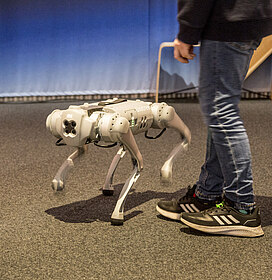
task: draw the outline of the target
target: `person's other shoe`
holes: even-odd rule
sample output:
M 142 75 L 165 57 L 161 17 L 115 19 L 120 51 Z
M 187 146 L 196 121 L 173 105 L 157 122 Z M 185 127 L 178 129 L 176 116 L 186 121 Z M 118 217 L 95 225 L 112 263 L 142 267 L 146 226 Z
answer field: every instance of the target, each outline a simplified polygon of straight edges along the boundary
M 248 214 L 244 214 L 234 208 L 230 206 L 225 202 L 223 202 L 211 208 L 198 213 L 182 213 L 181 217 L 181 221 L 186 225 L 192 228 L 206 233 L 213 234 L 227 235 L 243 237 L 259 237 L 264 235 L 261 225 L 261 221 L 260 212 L 259 208 L 257 207 Z
M 176 220 L 180 220 L 181 216 L 181 213 L 185 212 L 190 213 L 195 213 L 212 207 L 216 205 L 216 201 L 208 201 L 197 198 L 195 194 L 196 184 L 192 187 L 189 186 L 187 192 L 184 196 L 177 200 L 174 199 L 170 201 L 163 200 L 159 201 L 156 207 L 156 209 L 161 215 L 170 219 Z

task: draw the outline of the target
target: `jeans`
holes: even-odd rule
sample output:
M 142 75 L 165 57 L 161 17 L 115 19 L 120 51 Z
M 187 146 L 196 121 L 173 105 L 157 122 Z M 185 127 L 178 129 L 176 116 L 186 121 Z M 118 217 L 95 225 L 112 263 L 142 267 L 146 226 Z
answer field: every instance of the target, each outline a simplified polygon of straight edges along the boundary
M 238 209 L 250 210 L 253 209 L 255 204 L 252 184 L 253 184 L 250 147 L 248 137 L 243 122 L 240 117 L 238 105 L 240 100 L 242 84 L 246 75 L 253 52 L 258 46 L 260 42 L 258 39 L 250 42 L 222 42 L 216 41 L 205 40 L 201 41 L 200 58 L 199 99 L 200 105 L 208 131 L 206 157 L 205 162 L 201 168 L 201 172 L 197 183 L 196 194 L 198 197 L 208 200 L 213 200 L 223 195 L 234 203 L 234 207 Z

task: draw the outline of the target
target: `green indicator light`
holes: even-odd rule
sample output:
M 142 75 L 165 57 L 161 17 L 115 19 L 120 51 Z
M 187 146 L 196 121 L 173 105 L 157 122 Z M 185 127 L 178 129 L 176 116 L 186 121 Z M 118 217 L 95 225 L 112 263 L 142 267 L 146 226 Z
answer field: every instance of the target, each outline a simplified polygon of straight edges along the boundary
M 132 127 L 135 126 L 135 120 L 133 116 L 131 120 L 131 125 Z

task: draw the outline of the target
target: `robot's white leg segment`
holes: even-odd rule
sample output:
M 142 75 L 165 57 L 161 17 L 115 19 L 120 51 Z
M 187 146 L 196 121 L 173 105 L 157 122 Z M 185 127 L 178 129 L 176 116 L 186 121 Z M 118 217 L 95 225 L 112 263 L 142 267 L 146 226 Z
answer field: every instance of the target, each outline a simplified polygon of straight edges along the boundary
M 118 151 L 114 158 L 113 159 L 107 174 L 106 178 L 105 183 L 102 190 L 103 194 L 108 196 L 113 195 L 114 190 L 112 186 L 113 181 L 113 177 L 119 163 L 126 153 L 123 146 L 118 150 Z
M 187 149 L 188 143 L 183 142 L 181 143 L 180 143 L 172 150 L 164 164 L 161 169 L 160 173 L 162 182 L 171 182 L 172 180 L 172 171 L 173 163 L 176 158 L 181 151 Z
M 137 180 L 139 178 L 140 174 L 138 170 L 138 168 L 135 164 L 133 171 L 130 176 L 125 183 L 120 194 L 114 210 L 111 217 L 111 223 L 114 225 L 122 225 L 124 220 L 124 207 L 125 201 L 130 190 L 133 185 Z
M 143 169 L 143 159 L 137 144 L 133 135 L 130 129 L 125 133 L 121 134 L 121 136 L 120 138 L 121 142 L 129 151 L 133 160 L 135 160 L 135 164 L 137 165 L 139 171 Z
M 134 137 L 130 129 L 128 129 L 126 133 L 120 133 L 119 136 L 119 140 L 130 153 L 132 158 L 133 166 L 133 170 L 130 176 L 126 181 L 122 189 L 117 202 L 114 210 L 111 217 L 111 223 L 114 225 L 122 225 L 124 220 L 124 207 L 125 201 L 130 190 L 134 183 L 136 182 L 140 175 L 140 172 L 143 168 L 143 161 L 142 156 L 137 145 Z
M 84 154 L 87 150 L 87 146 L 82 146 L 84 147 L 78 147 L 77 150 L 70 155 L 61 166 L 59 169 L 52 182 L 52 186 L 53 190 L 58 191 L 60 191 L 64 189 L 65 185 L 65 180 L 69 171 L 74 165 L 74 160 L 78 158 Z
M 170 121 L 166 121 L 166 127 L 174 129 L 179 132 L 182 139 L 182 142 L 175 147 L 171 152 L 168 157 L 163 166 L 161 169 L 161 178 L 163 182 L 171 182 L 172 180 L 172 169 L 173 163 L 178 154 L 182 151 L 186 151 L 188 148 L 188 146 L 191 141 L 191 134 L 189 129 L 188 128 L 176 113 L 175 111 L 173 117 Z

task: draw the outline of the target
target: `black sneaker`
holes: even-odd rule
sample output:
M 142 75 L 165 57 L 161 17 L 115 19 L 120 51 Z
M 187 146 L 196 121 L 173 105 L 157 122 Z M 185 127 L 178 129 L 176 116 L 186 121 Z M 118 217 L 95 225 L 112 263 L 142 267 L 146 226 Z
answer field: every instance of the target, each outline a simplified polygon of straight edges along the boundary
M 168 218 L 175 220 L 180 220 L 181 216 L 181 213 L 185 212 L 192 213 L 203 211 L 203 210 L 208 209 L 216 205 L 216 201 L 208 201 L 197 198 L 195 194 L 196 184 L 192 187 L 189 186 L 186 194 L 178 200 L 172 199 L 174 200 L 168 201 L 162 200 L 157 203 L 156 209 L 160 214 Z
M 260 211 L 257 206 L 250 214 L 244 214 L 224 202 L 221 203 L 216 205 L 216 206 L 198 213 L 183 213 L 181 216 L 181 221 L 188 226 L 197 230 L 207 233 L 213 234 L 228 235 L 244 237 L 259 237 L 264 235 L 261 225 Z

